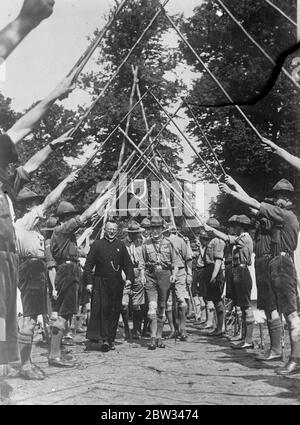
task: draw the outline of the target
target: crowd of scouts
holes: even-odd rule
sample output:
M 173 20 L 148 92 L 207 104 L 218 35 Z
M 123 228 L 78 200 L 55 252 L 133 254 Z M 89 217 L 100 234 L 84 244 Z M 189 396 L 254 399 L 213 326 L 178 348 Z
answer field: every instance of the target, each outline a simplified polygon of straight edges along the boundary
M 270 339 L 270 351 L 257 357 L 258 361 L 269 362 L 282 359 L 282 322 L 284 318 L 289 331 L 291 354 L 288 363 L 276 371 L 282 376 L 300 371 L 300 322 L 297 305 L 297 279 L 294 254 L 298 245 L 299 224 L 294 205 L 295 190 L 291 183 L 283 179 L 273 187 L 273 201 L 260 202 L 250 197 L 229 175 L 219 189 L 249 207 L 249 215 L 236 215 L 228 218 L 226 229 L 213 217 L 194 231 L 195 239 L 189 242 L 176 228 L 166 224 L 161 216 L 154 216 L 139 223 L 132 219 L 123 233 L 127 236 L 119 238 L 118 224 L 110 219 L 105 223 L 104 236 L 91 243 L 90 219 L 97 214 L 101 216 L 106 203 L 113 195 L 112 189 L 100 196 L 82 213 L 77 212 L 73 205 L 60 199 L 65 189 L 77 179 L 77 173 L 73 172 L 45 197 L 35 193 L 27 187 L 31 177 L 56 149 L 60 149 L 70 138 L 65 134 L 38 152 L 10 176 L 7 169 L 10 164 L 18 162 L 17 144 L 32 131 L 56 100 L 65 98 L 74 88 L 75 72 L 60 83 L 57 88 L 22 117 L 0 137 L 0 364 L 2 377 L 17 374 L 29 380 L 45 380 L 45 372 L 32 362 L 31 356 L 34 334 L 39 316 L 51 316 L 50 346 L 48 364 L 52 367 L 72 367 L 77 363 L 62 347 L 63 340 L 71 339 L 70 328 L 73 316 L 80 317 L 80 306 L 91 310 L 86 316 L 86 349 L 107 352 L 114 350 L 120 315 L 123 320 L 125 339 L 149 338 L 148 350 L 166 349 L 164 327 L 167 319 L 170 327 L 169 337 L 187 341 L 186 320 L 193 312 L 195 320 L 208 330 L 207 337 L 218 338 L 224 337 L 226 312 L 224 301 L 224 293 L 241 312 L 242 324 L 241 333 L 231 345 L 233 349 L 245 350 L 253 348 L 254 315 L 251 301 L 252 279 L 249 269 L 255 252 L 255 267 L 258 297 L 257 308 L 265 311 Z M 19 16 L 0 32 L 0 55 L 5 60 L 23 38 L 53 12 L 54 0 L 25 0 Z M 300 170 L 300 160 L 278 147 L 271 141 L 263 139 L 265 146 Z M 20 291 L 23 315 L 17 320 L 17 286 Z M 49 210 L 58 203 L 56 213 L 49 217 Z M 133 322 L 133 330 L 129 325 L 130 316 Z M 15 217 L 14 205 L 18 212 Z

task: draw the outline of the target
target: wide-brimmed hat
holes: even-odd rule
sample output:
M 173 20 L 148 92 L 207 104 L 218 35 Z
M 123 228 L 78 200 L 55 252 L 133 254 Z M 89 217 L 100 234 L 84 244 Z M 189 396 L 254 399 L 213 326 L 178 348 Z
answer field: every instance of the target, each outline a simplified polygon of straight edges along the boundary
M 155 227 L 164 227 L 164 221 L 162 217 L 158 216 L 153 216 L 151 219 L 150 225 L 152 228 Z
M 19 203 L 26 204 L 35 200 L 36 201 L 41 203 L 43 202 L 45 198 L 43 195 L 39 195 L 34 192 L 28 188 L 26 187 L 24 187 L 19 193 L 17 197 L 17 200 Z
M 249 227 L 253 227 L 253 224 L 251 220 L 248 216 L 244 215 L 237 215 L 234 221 L 232 221 L 230 222 L 236 224 Z
M 212 217 L 213 218 L 209 218 L 206 224 L 209 226 L 217 229 L 220 228 L 220 224 L 218 220 Z
M 293 185 L 286 179 L 281 179 L 280 181 L 276 183 L 272 190 L 274 192 L 287 192 L 294 193 L 295 191 Z
M 227 222 L 229 225 L 233 225 L 231 224 L 235 223 L 237 216 L 238 215 L 234 215 L 230 217 Z
M 144 218 L 141 223 L 141 226 L 145 229 L 150 228 L 151 224 L 150 219 L 146 218 Z
M 65 215 L 76 215 L 78 212 L 72 204 L 68 202 L 64 201 L 61 201 L 57 209 L 56 215 L 59 217 L 61 217 Z
M 56 226 L 58 222 L 58 219 L 55 217 L 49 217 L 49 218 L 46 222 L 44 227 L 40 230 L 44 231 L 53 231 Z
M 140 233 L 146 230 L 140 226 L 138 222 L 134 221 L 131 221 L 128 225 L 128 227 L 124 229 L 125 232 L 132 233 Z

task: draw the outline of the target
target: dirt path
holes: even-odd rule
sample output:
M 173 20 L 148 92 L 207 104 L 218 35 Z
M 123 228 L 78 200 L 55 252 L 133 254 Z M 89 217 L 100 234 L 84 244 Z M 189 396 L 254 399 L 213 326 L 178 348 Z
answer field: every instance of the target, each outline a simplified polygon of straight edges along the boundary
M 145 347 L 147 340 L 140 344 L 124 342 L 121 336 L 118 340 L 117 351 L 105 354 L 96 352 L 84 353 L 83 336 L 76 336 L 76 346 L 72 350 L 80 364 L 75 369 L 67 370 L 49 368 L 47 364 L 46 349 L 34 347 L 34 361 L 47 372 L 47 379 L 42 382 L 28 382 L 19 378 L 6 380 L 1 385 L 2 397 L 9 398 L 11 404 L 51 405 L 60 404 L 98 405 L 155 404 L 165 405 L 172 404 L 178 405 L 187 404 L 199 405 L 204 404 L 222 405 L 227 404 L 300 404 L 300 374 L 287 378 L 278 377 L 274 372 L 274 367 L 281 365 L 281 362 L 265 366 L 254 361 L 254 355 L 259 350 L 250 350 L 246 353 L 232 350 L 227 341 L 222 339 L 212 340 L 204 336 L 195 325 L 188 324 L 189 338 L 187 343 L 170 341 L 166 342 L 167 348 L 149 352 Z M 256 330 L 256 342 L 259 342 L 258 328 Z

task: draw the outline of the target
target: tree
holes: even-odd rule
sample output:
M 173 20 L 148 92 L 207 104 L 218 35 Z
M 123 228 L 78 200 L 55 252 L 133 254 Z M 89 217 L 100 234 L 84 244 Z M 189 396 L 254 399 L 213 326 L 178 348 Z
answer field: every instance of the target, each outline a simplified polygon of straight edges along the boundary
M 133 80 L 132 65 L 138 66 L 139 84 L 142 95 L 147 88 L 155 85 L 155 94 L 164 105 L 168 106 L 176 101 L 183 86 L 179 81 L 169 81 L 165 73 L 175 68 L 179 58 L 179 52 L 164 45 L 163 37 L 170 28 L 162 14 L 147 33 L 106 93 L 93 110 L 86 125 L 88 135 L 102 143 L 128 111 L 130 94 Z M 158 9 L 159 5 L 159 0 L 129 0 L 105 38 L 105 41 L 99 51 L 98 63 L 100 71 L 87 74 L 82 79 L 83 87 L 94 96 L 98 94 L 137 40 Z M 84 171 L 84 185 L 85 191 L 83 203 L 87 201 L 92 189 L 99 180 L 109 180 L 117 168 L 120 150 L 124 137 L 117 132 L 109 141 L 98 159 Z M 168 164 L 173 172 L 177 173 L 180 168 L 181 158 L 180 160 L 181 146 L 179 140 L 171 131 L 165 130 L 157 145 L 158 151 L 168 160 Z M 156 128 L 153 137 L 158 133 L 162 126 L 166 122 L 166 118 L 150 95 L 143 100 L 150 127 L 156 123 Z M 132 115 L 129 136 L 138 144 L 146 133 L 145 126 L 140 109 L 138 106 Z M 133 150 L 126 145 L 124 161 Z M 145 170 L 142 176 L 147 177 L 150 171 Z M 109 15 L 115 11 L 114 7 Z M 138 101 L 136 96 L 134 102 Z
M 298 125 L 299 90 L 281 73 L 276 83 L 265 97 L 261 98 L 275 68 L 270 63 L 242 32 L 226 13 L 214 1 L 206 0 L 200 7 L 195 9 L 194 14 L 188 21 L 182 24 L 182 28 L 187 38 L 232 97 L 235 102 L 245 104 L 242 108 L 262 135 L 270 138 L 292 152 L 297 153 L 297 143 L 300 129 Z M 205 71 L 194 84 L 190 92 L 189 100 L 200 123 L 227 171 L 248 189 L 251 194 L 262 199 L 280 177 L 289 178 L 293 184 L 297 185 L 297 174 L 283 162 L 263 150 L 259 141 L 234 106 L 214 107 L 228 103 L 227 99 Z M 258 1 L 242 2 L 236 0 L 224 1 L 228 8 L 262 47 L 277 61 L 295 42 L 295 30 L 291 24 L 265 2 Z M 200 141 L 198 146 L 202 155 L 219 174 L 221 174 L 207 147 L 201 139 L 199 131 L 192 119 L 189 126 L 190 133 Z M 187 48 L 182 42 L 181 49 L 187 62 L 200 72 L 202 68 Z M 208 180 L 209 177 L 196 157 L 190 168 L 194 172 L 201 172 Z M 285 60 L 285 66 L 291 74 L 294 68 L 293 59 L 298 56 L 296 52 Z M 282 1 L 277 4 L 293 17 L 296 1 L 290 8 Z

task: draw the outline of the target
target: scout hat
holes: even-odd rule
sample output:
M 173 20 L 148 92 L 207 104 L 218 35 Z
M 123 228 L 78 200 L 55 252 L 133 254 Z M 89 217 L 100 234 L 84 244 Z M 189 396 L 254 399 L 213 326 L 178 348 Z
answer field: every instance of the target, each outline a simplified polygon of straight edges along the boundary
M 153 216 L 151 219 L 150 225 L 152 228 L 155 227 L 164 227 L 164 219 L 163 221 L 162 217 L 158 216 Z
M 252 222 L 251 222 L 250 218 L 245 215 L 237 215 L 234 220 L 233 223 L 237 224 L 241 224 L 241 225 L 250 227 L 252 226 Z
M 40 230 L 44 231 L 53 231 L 56 226 L 58 222 L 58 219 L 54 217 L 48 217 L 50 218 L 46 221 L 45 226 L 45 227 Z
M 61 201 L 57 209 L 57 213 L 56 213 L 58 217 L 61 217 L 65 215 L 75 215 L 77 214 L 77 210 L 75 208 L 71 203 L 65 201 Z
M 235 223 L 237 216 L 238 215 L 234 215 L 229 218 L 227 223 L 230 225 L 230 224 Z
M 35 200 L 41 203 L 43 202 L 45 198 L 43 195 L 39 195 L 29 189 L 30 188 L 24 187 L 19 193 L 17 197 L 17 202 L 25 204 L 31 202 L 31 201 Z
M 216 228 L 220 228 L 220 224 L 218 220 L 214 218 L 209 218 L 206 224 L 209 226 L 218 229 Z
M 141 223 L 141 226 L 145 229 L 150 228 L 150 220 L 148 218 L 144 218 Z
M 134 221 L 131 221 L 128 225 L 128 227 L 124 229 L 125 232 L 132 233 L 140 233 L 144 231 L 145 229 L 140 226 L 138 222 Z
M 290 192 L 294 193 L 294 188 L 292 184 L 287 180 L 285 179 L 281 179 L 280 181 L 276 183 L 277 184 L 273 187 L 272 191 L 275 192 L 277 191 Z

